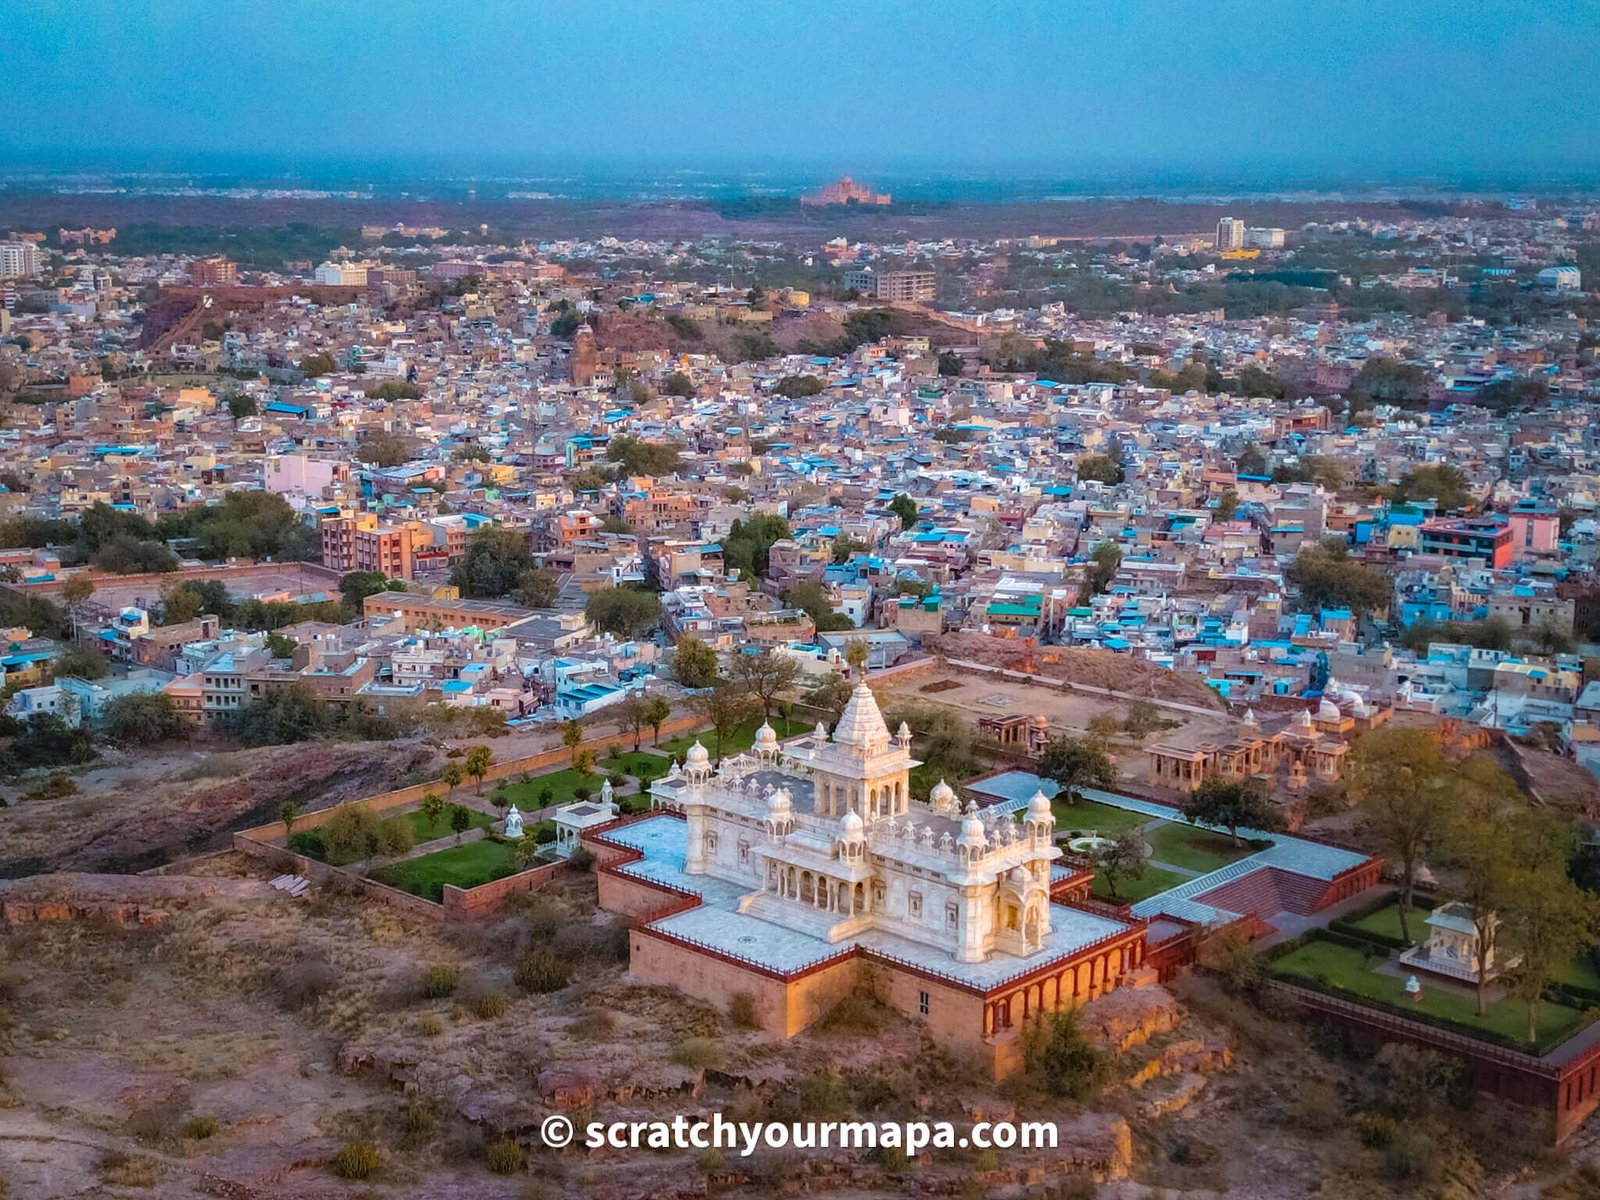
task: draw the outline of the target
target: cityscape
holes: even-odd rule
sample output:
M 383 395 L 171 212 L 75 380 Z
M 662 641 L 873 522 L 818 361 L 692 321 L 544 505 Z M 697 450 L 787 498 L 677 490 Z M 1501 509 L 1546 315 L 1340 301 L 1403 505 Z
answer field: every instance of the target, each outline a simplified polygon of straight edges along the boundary
M 909 8 L 620 5 L 616 18 L 499 0 L 435 28 L 427 6 L 286 4 L 282 19 L 173 1 L 130 14 L 98 1 L 19 12 L 12 77 L 26 84 L 0 140 L 0 1197 L 868 1197 L 1600 1197 L 1600 175 L 1590 70 L 1557 110 L 1468 86 L 1449 64 L 1593 63 L 1595 9 L 1332 4 L 1318 17 L 1259 4 L 995 10 L 954 0 L 914 10 L 979 75 L 1033 47 L 1062 74 L 930 86 L 915 62 L 817 61 L 815 90 L 774 70 L 904 37 Z M 1148 95 L 1122 51 L 1192 35 L 1195 68 L 1228 73 L 1248 25 L 1261 76 L 1183 95 Z M 258 82 L 219 92 L 212 63 L 162 75 L 205 39 L 279 60 Z M 507 61 L 475 90 L 384 73 L 432 39 L 439 71 Z M 350 68 L 321 93 L 288 66 L 322 54 Z M 507 116 L 518 87 L 538 92 L 537 127 Z M 626 75 L 676 54 L 673 83 Z

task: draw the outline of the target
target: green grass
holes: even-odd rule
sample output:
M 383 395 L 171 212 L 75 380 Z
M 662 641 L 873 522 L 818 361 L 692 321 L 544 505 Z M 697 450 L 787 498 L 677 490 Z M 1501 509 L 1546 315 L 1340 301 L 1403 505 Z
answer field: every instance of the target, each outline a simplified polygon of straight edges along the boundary
M 936 762 L 924 762 L 909 771 L 909 787 L 913 797 L 925 800 L 933 787 L 943 780 L 960 794 L 960 785 L 982 773 L 976 766 L 965 767 Z
M 1134 903 L 1162 893 L 1187 881 L 1188 877 L 1148 865 L 1142 876 L 1136 879 L 1122 877 L 1118 879 L 1118 894 L 1113 898 L 1104 886 L 1101 876 L 1097 872 L 1091 888 L 1091 894 L 1094 898 L 1115 903 Z
M 709 729 L 698 732 L 685 734 L 663 743 L 659 748 L 661 752 L 679 760 L 698 739 L 715 758 L 718 750 L 714 734 Z M 753 747 L 756 733 L 763 722 L 759 715 L 739 726 L 724 741 L 720 751 L 725 756 Z M 815 726 L 800 720 L 785 721 L 781 716 L 773 716 L 771 723 L 779 739 L 800 735 L 811 730 Z
M 1358 920 L 1346 922 L 1351 927 L 1396 939 L 1403 937 L 1400 925 L 1398 904 L 1390 904 Z M 1407 922 L 1410 941 L 1417 942 L 1425 939 L 1427 929 L 1425 922 L 1428 912 L 1413 905 L 1407 912 Z
M 641 769 L 647 772 L 652 780 L 660 778 L 666 774 L 669 767 L 669 761 L 661 755 L 642 751 L 625 751 L 622 755 L 601 759 L 598 766 L 608 774 L 619 773 L 637 778 Z
M 1180 822 L 1171 822 L 1146 833 L 1145 838 L 1151 849 L 1153 859 L 1179 867 L 1206 873 L 1218 869 L 1247 856 L 1262 848 L 1266 844 L 1246 842 L 1237 847 L 1226 833 L 1217 833 Z
M 1081 798 L 1074 803 L 1058 799 L 1051 804 L 1055 818 L 1055 830 L 1058 837 L 1066 836 L 1075 831 L 1093 831 L 1102 836 L 1115 837 L 1128 830 L 1141 827 L 1151 819 L 1147 815 Z
M 506 799 L 507 805 L 515 803 L 521 811 L 528 812 L 542 807 L 541 796 L 548 787 L 551 795 L 550 804 L 561 805 L 576 800 L 575 792 L 580 787 L 586 787 L 591 796 L 597 796 L 607 776 L 599 771 L 581 774 L 570 767 L 548 774 L 535 776 L 526 781 L 504 783 L 494 791 Z
M 514 874 L 518 869 L 511 845 L 485 839 L 456 847 L 444 849 L 372 872 L 371 877 L 380 882 L 436 902 L 441 902 L 443 886 L 448 883 L 463 888 L 469 888 Z
M 1522 1002 L 1508 998 L 1492 1003 L 1483 1017 L 1477 1015 L 1475 995 L 1468 991 L 1423 978 L 1422 999 L 1414 1002 L 1404 995 L 1404 977 L 1376 973 L 1372 968 L 1386 960 L 1380 951 L 1369 960 L 1362 952 L 1327 941 L 1313 940 L 1269 964 L 1272 973 L 1289 979 L 1304 978 L 1359 997 L 1375 999 L 1403 1009 L 1412 1009 L 1523 1043 L 1526 1036 L 1526 1007 Z M 1560 1033 L 1580 1017 L 1580 1010 L 1548 1002 L 1539 1007 L 1536 1025 L 1538 1044 Z
M 450 809 L 448 805 L 435 821 L 429 822 L 423 811 L 415 810 L 404 814 L 412 830 L 414 841 L 418 844 L 451 835 L 455 832 L 450 823 Z M 472 822 L 470 828 L 488 828 L 492 823 L 491 817 L 474 809 L 466 807 Z
M 1572 961 L 1565 970 L 1557 973 L 1555 981 L 1592 990 L 1600 991 L 1600 968 L 1597 968 L 1594 956 L 1586 953 L 1579 956 Z

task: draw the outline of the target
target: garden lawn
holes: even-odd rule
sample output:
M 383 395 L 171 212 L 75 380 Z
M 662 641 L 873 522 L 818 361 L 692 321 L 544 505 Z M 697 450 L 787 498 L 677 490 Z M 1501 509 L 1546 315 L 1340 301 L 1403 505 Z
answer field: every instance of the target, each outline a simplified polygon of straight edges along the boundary
M 973 778 L 980 773 L 977 769 L 954 769 L 945 764 L 924 762 L 909 771 L 909 784 L 912 796 L 921 799 L 926 800 L 931 789 L 942 779 L 953 788 L 957 788 L 968 779 Z
M 1101 836 L 1115 837 L 1130 829 L 1139 828 L 1152 819 L 1144 814 L 1080 798 L 1070 802 L 1059 798 L 1051 803 L 1055 819 L 1055 831 L 1058 838 L 1068 836 L 1076 832 L 1088 833 L 1092 831 Z
M 507 806 L 515 802 L 520 811 L 527 812 L 541 808 L 545 802 L 540 799 L 546 788 L 550 793 L 549 804 L 562 805 L 576 800 L 575 790 L 581 787 L 587 788 L 591 796 L 598 796 L 607 775 L 597 771 L 582 775 L 571 767 L 547 774 L 534 776 L 527 781 L 504 782 L 490 794 L 505 797 Z
M 714 733 L 709 729 L 678 736 L 662 744 L 658 749 L 679 761 L 698 739 L 715 758 L 718 750 Z M 724 740 L 721 750 L 723 757 L 753 747 L 756 733 L 763 721 L 759 715 L 743 723 Z M 775 716 L 770 722 L 780 740 L 809 732 L 815 726 L 799 720 L 786 721 L 780 716 Z
M 1592 954 L 1586 953 L 1580 955 L 1571 962 L 1565 970 L 1556 974 L 1556 981 L 1600 992 L 1600 972 Z
M 414 842 L 419 844 L 451 835 L 455 832 L 450 822 L 452 816 L 448 805 L 435 821 L 429 822 L 425 814 L 420 810 L 409 811 L 404 815 L 412 830 Z M 471 819 L 470 828 L 488 828 L 492 823 L 492 817 L 464 805 Z
M 609 756 L 601 760 L 598 765 L 608 774 L 619 773 L 637 778 L 642 770 L 647 773 L 652 780 L 660 778 L 666 774 L 669 768 L 669 761 L 661 755 L 642 751 L 625 751 L 621 756 Z
M 1171 889 L 1187 881 L 1187 877 L 1149 865 L 1138 879 L 1123 876 L 1118 879 L 1118 893 L 1115 898 L 1106 890 L 1101 876 L 1097 872 L 1091 888 L 1091 894 L 1094 898 L 1113 903 L 1129 904 L 1138 902 Z
M 371 877 L 380 882 L 437 903 L 442 900 L 442 888 L 446 883 L 468 889 L 518 872 L 512 847 L 505 843 L 484 839 L 456 847 L 447 848 L 371 872 Z
M 1145 833 L 1145 838 L 1151 849 L 1151 858 L 1182 868 L 1208 873 L 1254 853 L 1265 846 L 1265 842 L 1253 843 L 1246 841 L 1238 847 L 1226 833 L 1218 833 L 1182 822 L 1170 822 Z
M 1346 922 L 1351 927 L 1396 939 L 1402 939 L 1398 903 L 1392 903 L 1358 920 Z M 1407 922 L 1410 942 L 1419 942 L 1426 939 L 1427 928 L 1425 924 L 1428 910 L 1419 908 L 1414 904 L 1407 912 Z
M 1267 965 L 1272 973 L 1293 980 L 1299 976 L 1357 996 L 1379 1000 L 1403 1009 L 1411 1008 L 1470 1027 L 1480 1029 L 1523 1043 L 1526 1035 L 1526 1006 L 1510 997 L 1491 1004 L 1483 1017 L 1478 1016 L 1473 993 L 1424 978 L 1422 1000 L 1414 1002 L 1405 996 L 1403 978 L 1374 971 L 1387 957 L 1377 949 L 1370 960 L 1360 951 L 1323 940 L 1313 940 Z M 1539 1006 L 1536 1027 L 1539 1044 L 1568 1028 L 1582 1015 L 1580 1010 L 1548 1002 Z

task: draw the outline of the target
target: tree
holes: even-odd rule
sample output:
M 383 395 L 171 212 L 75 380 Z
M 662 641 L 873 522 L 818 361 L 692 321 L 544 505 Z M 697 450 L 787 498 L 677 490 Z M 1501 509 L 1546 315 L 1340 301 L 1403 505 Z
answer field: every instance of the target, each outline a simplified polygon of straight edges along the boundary
M 1428 374 L 1423 367 L 1376 355 L 1366 360 L 1345 393 L 1352 409 L 1366 409 L 1381 404 L 1403 407 L 1418 407 L 1426 403 L 1428 396 Z
M 139 691 L 112 698 L 102 708 L 102 720 L 105 733 L 111 740 L 132 745 L 153 745 L 187 735 L 189 727 L 169 695 L 158 691 Z
M 792 532 L 784 517 L 768 514 L 757 514 L 744 521 L 735 520 L 723 541 L 724 561 L 729 571 L 738 570 L 743 577 L 765 578 L 768 570 L 770 548 L 775 542 L 788 538 Z
M 1080 604 L 1087 603 L 1089 599 L 1106 591 L 1120 568 L 1122 560 L 1122 551 L 1115 542 L 1105 541 L 1098 544 L 1091 553 L 1089 561 L 1085 566 L 1084 577 L 1079 589 L 1078 600 Z
M 516 602 L 530 608 L 549 608 L 554 605 L 559 594 L 559 585 L 553 572 L 543 567 L 534 567 L 520 573 L 512 597 Z
M 475 598 L 488 598 L 504 596 L 518 586 L 523 573 L 534 566 L 525 532 L 497 526 L 484 526 L 473 534 L 461 562 L 452 571 L 451 582 L 460 589 L 463 596 Z
M 1141 740 L 1162 727 L 1165 720 L 1160 714 L 1160 710 L 1153 702 L 1140 699 L 1128 703 L 1122 723 L 1122 729 L 1130 736 Z
M 688 398 L 695 395 L 694 385 L 689 377 L 681 371 L 674 371 L 663 381 L 662 390 L 663 394 L 677 397 Z
M 465 773 L 460 763 L 452 761 L 446 764 L 442 772 L 441 777 L 446 786 L 449 793 L 453 794 L 454 789 L 464 781 Z
M 274 631 L 269 631 L 263 644 L 273 659 L 287 659 L 292 658 L 299 644 L 293 639 Z
M 1281 811 L 1271 800 L 1263 783 L 1258 779 L 1231 780 L 1212 778 L 1203 781 L 1188 798 L 1183 806 L 1184 817 L 1192 824 L 1205 824 L 1225 829 L 1236 845 L 1242 845 L 1238 830 L 1245 827 L 1266 831 L 1282 829 L 1283 821 Z
M 660 599 L 655 593 L 628 587 L 606 587 L 591 593 L 585 604 L 585 616 L 601 630 L 625 638 L 630 638 L 659 622 L 661 611 Z
M 411 460 L 411 452 L 406 440 L 393 432 L 379 429 L 370 429 L 363 432 L 357 440 L 355 451 L 357 458 L 362 462 L 383 469 L 398 467 Z
M 792 375 L 780 380 L 774 389 L 777 395 L 786 398 L 798 398 L 819 395 L 824 389 L 824 384 L 817 377 L 809 375 Z
M 71 627 L 73 637 L 77 638 L 83 605 L 88 601 L 95 591 L 94 583 L 86 574 L 73 574 L 66 580 L 61 589 L 60 596 L 66 607 Z
M 743 686 L 730 680 L 721 680 L 707 692 L 692 697 L 691 706 L 711 727 L 714 734 L 717 762 L 722 760 L 724 740 L 753 715 L 757 704 Z
M 332 355 L 325 352 L 318 352 L 306 356 L 299 362 L 299 369 L 307 377 L 316 377 L 331 374 L 337 370 L 337 364 Z
M 1219 494 L 1214 511 L 1215 519 L 1220 522 L 1230 522 L 1237 516 L 1239 505 L 1239 497 L 1237 492 L 1232 489 L 1226 489 Z
M 1537 1010 L 1547 986 L 1575 957 L 1594 947 L 1596 930 L 1600 923 L 1600 900 L 1574 883 L 1560 867 L 1545 865 L 1512 871 L 1506 899 L 1499 911 L 1500 936 L 1508 955 L 1518 958 L 1516 966 L 1501 978 L 1511 993 L 1525 1003 L 1527 1010 L 1527 1041 L 1537 1041 Z
M 369 857 L 377 851 L 379 839 L 379 818 L 367 802 L 341 802 L 317 829 L 331 863 L 348 863 Z
M 1080 480 L 1096 481 L 1109 485 L 1121 484 L 1124 480 L 1124 471 L 1121 465 L 1106 454 L 1088 454 L 1079 457 L 1075 464 L 1077 476 Z
M 64 649 L 54 662 L 53 669 L 57 678 L 72 677 L 88 680 L 102 679 L 109 673 L 110 665 L 104 654 L 92 647 L 73 645 Z
M 649 705 L 643 696 L 636 694 L 629 694 L 610 708 L 621 727 L 632 732 L 635 752 L 640 749 L 643 728 L 649 723 L 648 716 Z
M 1094 855 L 1098 875 L 1104 883 L 1108 896 L 1114 900 L 1118 898 L 1117 883 L 1119 878 L 1135 880 L 1144 876 L 1148 863 L 1148 849 L 1139 830 L 1131 829 L 1122 833 L 1107 846 L 1096 851 Z
M 1434 501 L 1442 512 L 1466 508 L 1473 503 L 1474 497 L 1467 476 L 1458 468 L 1449 464 L 1431 464 L 1418 467 L 1404 474 L 1395 489 L 1395 499 L 1399 501 Z
M 460 845 L 462 836 L 471 826 L 471 817 L 470 810 L 460 803 L 456 803 L 450 806 L 450 825 L 454 835 L 455 844 Z
M 844 652 L 844 659 L 853 677 L 861 678 L 863 669 L 870 655 L 870 646 L 865 638 L 852 638 L 846 645 Z
M 711 687 L 720 676 L 720 667 L 716 651 L 704 641 L 690 634 L 679 639 L 672 655 L 671 666 L 674 677 L 685 689 L 696 690 Z
M 90 557 L 91 564 L 99 570 L 116 574 L 163 573 L 175 570 L 178 564 L 177 556 L 165 545 L 156 541 L 139 539 L 127 534 L 118 534 L 103 543 Z
M 1059 737 L 1049 740 L 1039 757 L 1039 774 L 1056 782 L 1071 796 L 1084 787 L 1109 789 L 1117 783 L 1117 769 L 1103 743 L 1091 738 Z
M 770 721 L 773 707 L 779 696 L 793 686 L 801 673 L 800 662 L 791 656 L 768 648 L 755 653 L 740 653 L 733 656 L 730 665 L 729 676 L 745 688 L 760 705 L 764 720 Z
M 616 435 L 607 445 L 607 460 L 619 464 L 625 475 L 657 476 L 670 475 L 679 469 L 682 447 L 676 444 L 647 442 L 625 435 Z
M 959 377 L 963 372 L 963 361 L 960 355 L 948 349 L 939 351 L 937 358 L 937 371 L 939 375 L 947 377 Z
M 846 615 L 834 611 L 826 590 L 821 583 L 813 579 L 806 579 L 792 586 L 783 595 L 784 603 L 789 607 L 802 610 L 813 620 L 819 632 L 837 631 L 854 628 L 853 622 Z
M 231 417 L 236 420 L 257 416 L 259 412 L 258 402 L 255 397 L 246 393 L 236 391 L 229 394 L 226 399 L 228 409 Z
M 493 751 L 488 745 L 477 744 L 468 748 L 465 758 L 465 772 L 477 781 L 476 793 L 482 795 L 482 783 L 490 768 L 493 758 Z
M 292 835 L 295 824 L 301 812 L 300 806 L 292 800 L 285 800 L 279 804 L 278 816 L 285 829 L 285 837 L 286 843 Z
M 228 716 L 222 725 L 247 746 L 281 745 L 316 739 L 327 733 L 333 724 L 328 706 L 309 685 L 297 682 L 287 687 L 272 690 L 245 708 Z
M 419 803 L 419 809 L 430 828 L 436 825 L 446 808 L 446 802 L 437 792 L 429 791 L 424 793 Z
M 651 725 L 653 732 L 653 741 L 659 745 L 662 725 L 671 715 L 671 706 L 665 697 L 658 694 L 650 697 L 646 707 L 646 721 Z
M 1267 457 L 1259 446 L 1253 443 L 1246 446 L 1235 460 L 1236 475 L 1258 477 L 1267 476 Z
M 906 493 L 898 493 L 888 504 L 888 509 L 900 519 L 902 529 L 909 529 L 916 524 L 919 517 L 919 511 L 915 502 Z
M 570 764 L 575 768 L 584 736 L 583 727 L 575 720 L 569 720 L 562 727 L 562 741 L 569 751 Z
M 354 571 L 344 574 L 339 580 L 339 589 L 347 609 L 355 615 L 362 612 L 362 603 L 367 596 L 380 593 L 387 590 L 389 579 L 382 571 Z
M 1388 608 L 1393 594 L 1392 583 L 1386 575 L 1349 558 L 1347 544 L 1336 536 L 1303 547 L 1285 572 L 1286 578 L 1298 589 L 1301 608 L 1308 612 L 1330 607 L 1348 609 L 1360 618 Z
M 1406 917 L 1411 905 L 1414 876 L 1425 854 L 1440 839 L 1450 820 L 1452 801 L 1450 770 L 1438 739 L 1427 731 L 1388 725 L 1364 734 L 1352 746 L 1346 769 L 1347 792 L 1355 799 L 1366 826 L 1389 858 L 1401 868 L 1397 902 L 1402 939 L 1411 941 Z

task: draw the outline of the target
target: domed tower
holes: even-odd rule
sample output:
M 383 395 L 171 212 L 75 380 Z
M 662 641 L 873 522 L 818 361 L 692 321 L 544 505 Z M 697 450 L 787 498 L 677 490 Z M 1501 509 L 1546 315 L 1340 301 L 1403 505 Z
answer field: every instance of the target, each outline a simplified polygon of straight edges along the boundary
M 956 842 L 958 857 L 962 864 L 966 865 L 982 857 L 988 848 L 988 843 L 986 826 L 977 811 L 976 804 L 971 804 L 968 809 Z
M 929 803 L 933 812 L 940 814 L 954 814 L 958 809 L 958 799 L 954 789 L 943 778 L 929 791 Z
M 910 809 L 909 769 L 920 764 L 909 755 L 910 729 L 903 726 L 900 737 L 892 737 L 871 689 L 864 682 L 856 685 L 828 743 L 817 737 L 810 763 L 814 770 L 818 816 L 836 817 L 847 811 L 857 813 L 869 827 L 877 820 L 906 814 Z
M 792 813 L 792 797 L 787 789 L 777 788 L 768 795 L 765 816 L 766 829 L 775 837 L 783 837 L 793 830 L 794 823 Z
M 697 739 L 687 752 L 684 762 L 684 773 L 691 784 L 703 785 L 710 777 L 710 758 L 708 752 L 701 742 Z
M 777 734 L 768 721 L 764 721 L 757 731 L 752 749 L 757 758 L 765 765 L 770 765 L 776 762 L 780 749 Z
M 1034 844 L 1048 846 L 1051 842 L 1055 823 L 1050 801 L 1040 790 L 1035 792 L 1028 803 L 1024 817 L 1024 828 L 1027 835 Z
M 836 838 L 840 860 L 849 863 L 860 863 L 865 852 L 865 828 L 861 818 L 855 812 L 847 812 L 839 819 Z

